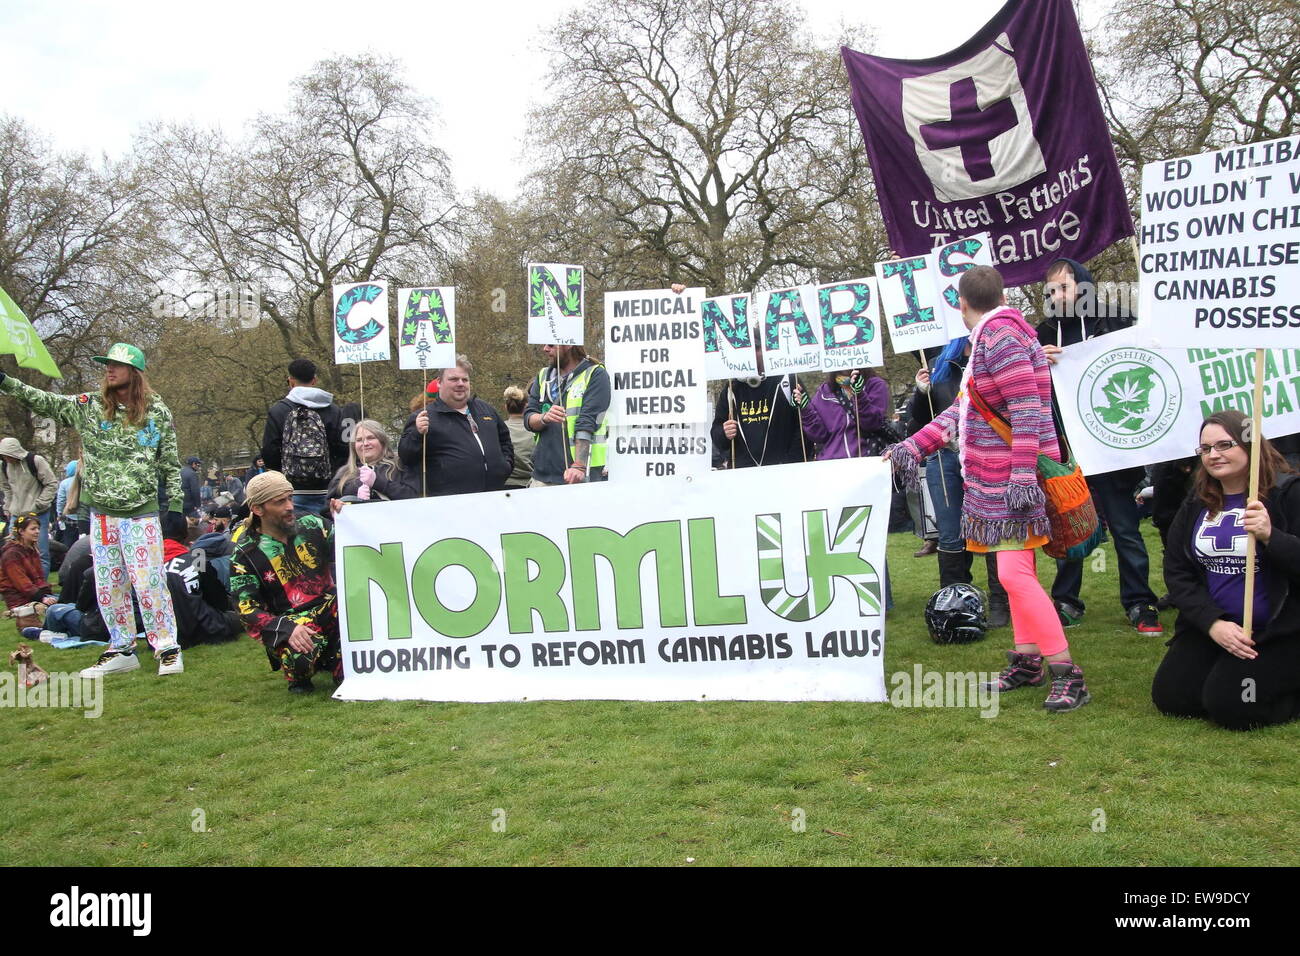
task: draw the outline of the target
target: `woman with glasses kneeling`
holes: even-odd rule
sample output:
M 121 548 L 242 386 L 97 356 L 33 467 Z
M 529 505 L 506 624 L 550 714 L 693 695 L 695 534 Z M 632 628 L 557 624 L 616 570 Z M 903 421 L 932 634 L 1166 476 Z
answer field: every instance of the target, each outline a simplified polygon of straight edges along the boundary
M 1170 647 L 1153 680 L 1152 695 L 1156 707 L 1167 716 L 1203 717 L 1228 729 L 1246 730 L 1285 722 L 1300 716 L 1300 536 L 1300 480 L 1265 438 L 1255 444 L 1245 439 L 1250 423 L 1240 411 L 1226 410 L 1207 417 L 1202 426 L 1193 494 L 1185 501 L 1169 531 L 1164 571 L 1171 602 L 1179 612 Z M 1254 534 L 1257 560 L 1251 637 L 1243 632 L 1246 540 Z M 1260 500 L 1246 501 L 1252 453 L 1260 454 Z

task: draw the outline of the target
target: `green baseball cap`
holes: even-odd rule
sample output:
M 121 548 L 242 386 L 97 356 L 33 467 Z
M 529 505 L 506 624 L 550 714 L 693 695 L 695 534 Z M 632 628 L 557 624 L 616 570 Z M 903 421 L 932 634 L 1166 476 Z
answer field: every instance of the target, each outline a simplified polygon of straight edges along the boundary
M 93 356 L 93 360 L 100 363 L 116 362 L 132 366 L 141 371 L 145 371 L 146 361 L 143 351 L 137 347 L 126 343 L 119 343 L 112 345 L 106 356 Z

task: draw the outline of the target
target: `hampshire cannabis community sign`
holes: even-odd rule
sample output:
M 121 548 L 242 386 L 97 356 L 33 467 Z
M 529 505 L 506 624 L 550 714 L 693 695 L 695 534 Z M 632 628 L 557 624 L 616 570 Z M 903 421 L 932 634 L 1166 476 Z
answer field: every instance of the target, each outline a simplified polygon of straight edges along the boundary
M 1254 352 L 1235 349 L 1154 349 L 1141 345 L 1138 330 L 1126 329 L 1067 347 L 1051 371 L 1068 439 L 1079 465 L 1087 475 L 1191 456 L 1204 417 L 1227 408 L 1237 408 L 1249 417 L 1253 411 Z M 1262 412 L 1264 435 L 1274 438 L 1300 431 L 1300 349 L 1277 349 L 1266 352 Z
M 539 509 L 537 493 L 488 493 L 474 498 L 432 498 L 345 508 L 338 518 L 338 582 L 345 680 L 335 696 L 350 700 L 705 699 L 884 701 L 884 551 L 890 499 L 888 467 L 877 460 L 846 460 L 711 473 L 699 479 L 663 478 L 652 496 L 631 496 L 606 482 L 549 492 L 566 500 Z

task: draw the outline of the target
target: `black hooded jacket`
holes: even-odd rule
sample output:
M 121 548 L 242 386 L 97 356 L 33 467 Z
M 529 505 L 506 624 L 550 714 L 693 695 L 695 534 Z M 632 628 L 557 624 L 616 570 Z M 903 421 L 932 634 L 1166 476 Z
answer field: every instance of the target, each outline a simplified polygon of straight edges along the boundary
M 954 360 L 949 360 L 951 367 L 947 378 L 942 382 L 932 384 L 928 394 L 915 387 L 912 391 L 907 410 L 907 434 L 911 436 L 917 433 L 956 401 L 960 391 L 962 378 L 969 359 L 969 354 L 963 354 Z M 938 371 L 937 366 L 931 369 L 932 375 Z
M 1137 318 L 1119 303 L 1098 301 L 1095 277 L 1087 268 L 1073 259 L 1063 258 L 1052 263 L 1047 272 L 1049 276 L 1060 262 L 1066 263 L 1072 270 L 1077 288 L 1075 301 L 1057 308 L 1048 297 L 1044 305 L 1045 319 L 1036 327 L 1039 344 L 1064 347 L 1077 344 L 1087 338 L 1092 338 L 1132 326 Z
M 733 379 L 718 393 L 711 433 L 714 448 L 721 450 L 728 463 L 731 458 L 732 441 L 726 438 L 723 425 L 732 415 L 733 403 L 739 431 L 735 440 L 735 467 L 739 468 L 805 461 L 801 433 L 800 416 L 792 401 L 793 376 L 778 375 L 762 378 L 755 385 L 744 379 Z
M 408 418 L 398 446 L 399 459 L 406 470 L 412 488 L 419 489 L 421 482 L 420 466 L 425 468 L 429 496 L 450 495 L 502 490 L 514 466 L 514 450 L 508 427 L 494 408 L 478 398 L 470 398 L 465 412 L 449 407 L 440 396 L 426 406 L 428 413 L 427 441 L 415 425 L 420 412 L 413 412 Z

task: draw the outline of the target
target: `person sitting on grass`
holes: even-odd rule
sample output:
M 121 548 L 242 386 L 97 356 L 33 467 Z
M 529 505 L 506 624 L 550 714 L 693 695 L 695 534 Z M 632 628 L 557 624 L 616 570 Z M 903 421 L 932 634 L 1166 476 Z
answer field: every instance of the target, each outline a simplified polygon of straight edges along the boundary
M 312 676 L 319 671 L 332 672 L 336 685 L 343 680 L 334 568 L 333 524 L 312 513 L 295 517 L 294 487 L 283 474 L 269 470 L 250 481 L 246 489 L 246 503 L 251 511 L 233 555 L 230 582 L 231 596 L 248 634 L 263 644 L 273 670 L 283 669 L 291 694 L 313 691 Z
M 388 433 L 376 420 L 363 420 L 355 427 L 350 447 L 348 462 L 335 473 L 329 487 L 330 513 L 336 515 L 344 503 L 343 498 L 355 497 L 363 501 L 396 500 L 418 497 L 418 492 L 408 482 Z
M 1171 602 L 1179 612 L 1169 649 L 1156 672 L 1152 688 L 1153 703 L 1166 716 L 1203 717 L 1225 728 L 1243 730 L 1290 721 L 1300 716 L 1300 480 L 1266 438 L 1256 443 L 1246 440 L 1249 422 L 1241 412 L 1230 408 L 1207 417 L 1202 425 L 1193 494 L 1185 501 L 1169 530 L 1164 572 Z M 1256 537 L 1257 557 L 1251 636 L 1243 631 L 1247 534 Z M 1260 454 L 1260 499 L 1246 501 L 1251 461 L 1253 454 Z
M 37 605 L 49 606 L 55 603 L 52 588 L 44 574 L 39 547 L 41 527 L 36 514 L 24 514 L 15 518 L 12 525 L 12 537 L 0 553 L 0 593 L 21 635 L 26 627 L 39 626 L 43 615 Z
M 178 636 L 182 648 L 208 643 L 219 643 L 235 639 L 243 629 L 242 622 L 230 606 L 229 596 L 212 559 L 197 543 L 193 551 L 188 545 L 188 523 L 181 514 L 169 513 L 163 516 L 164 550 L 168 587 L 177 616 Z

